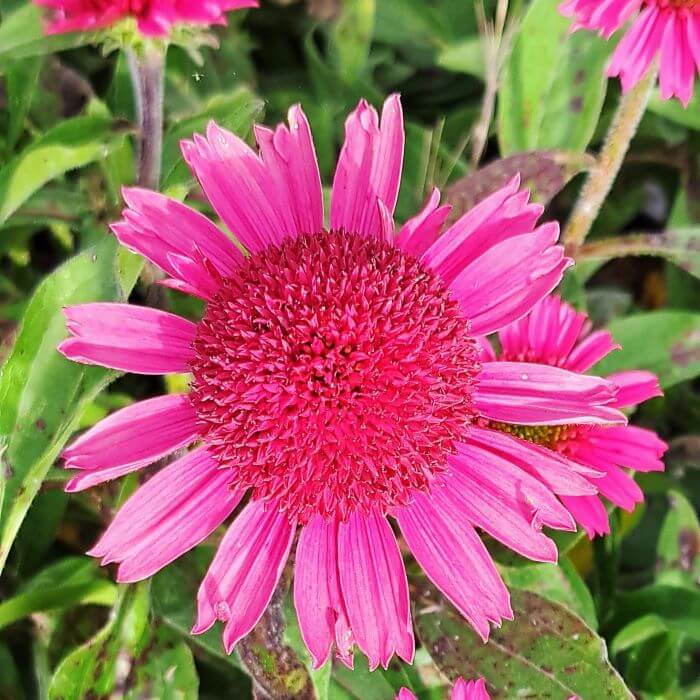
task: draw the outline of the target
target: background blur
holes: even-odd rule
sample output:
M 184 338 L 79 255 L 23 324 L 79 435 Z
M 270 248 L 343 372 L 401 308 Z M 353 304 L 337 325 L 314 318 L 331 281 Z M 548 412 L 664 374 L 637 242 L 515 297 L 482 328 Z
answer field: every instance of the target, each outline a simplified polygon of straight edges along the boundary
M 611 194 L 560 293 L 600 325 L 608 325 L 624 348 L 602 364 L 600 374 L 628 367 L 656 371 L 667 394 L 642 406 L 633 421 L 656 430 L 671 445 L 665 473 L 638 476 L 648 501 L 631 514 L 614 513 L 612 536 L 592 543 L 580 534 L 561 538 L 561 565 L 535 565 L 494 550 L 525 614 L 504 629 L 512 647 L 481 646 L 466 626 L 430 610 L 416 619 L 421 646 L 414 668 L 397 666 L 370 675 L 361 659 L 354 674 L 340 665 L 311 675 L 288 602 L 282 595 L 273 611 L 279 624 L 255 632 L 233 657 L 224 656 L 217 630 L 195 639 L 188 636 L 198 578 L 211 557 L 213 540 L 158 575 L 151 585 L 134 586 L 118 606 L 113 576 L 83 555 L 109 520 L 121 493 L 118 483 L 68 497 L 61 489 L 66 477 L 57 460 L 77 418 L 81 429 L 136 399 L 162 393 L 160 378 L 123 377 L 66 363 L 53 349 L 64 333 L 60 305 L 127 295 L 135 282 L 133 256 L 118 251 L 106 227 L 120 213 L 119 187 L 133 181 L 133 97 L 124 59 L 118 50 L 105 55 L 83 35 L 42 38 L 38 9 L 23 0 L 0 1 L 0 363 L 5 363 L 0 383 L 0 557 L 8 559 L 0 581 L 0 698 L 248 698 L 253 690 L 248 671 L 258 680 L 258 697 L 390 700 L 401 685 L 411 685 L 421 699 L 442 697 L 446 673 L 501 679 L 502 697 L 567 697 L 553 679 L 566 677 L 567 659 L 590 659 L 591 698 L 630 698 L 624 684 L 643 698 L 700 698 L 700 529 L 696 515 L 700 491 L 700 96 L 686 109 L 654 97 Z M 180 157 L 177 142 L 213 120 L 247 137 L 253 120 L 272 124 L 284 118 L 289 104 L 301 102 L 311 122 L 325 185 L 329 185 L 347 114 L 361 96 L 378 106 L 389 92 L 400 91 L 407 121 L 407 147 L 397 221 L 413 215 L 436 184 L 460 213 L 519 170 L 550 217 L 565 222 L 620 96 L 618 81 L 605 81 L 602 71 L 613 45 L 589 33 L 568 34 L 568 22 L 556 13 L 556 0 L 512 1 L 504 25 L 497 17 L 495 1 L 476 5 L 470 0 L 263 0 L 261 10 L 231 14 L 229 27 L 215 30 L 221 49 L 202 48 L 200 62 L 181 48 L 170 47 L 167 62 L 163 190 L 207 209 Z M 197 318 L 198 301 L 165 291 L 171 310 Z M 187 377 L 173 377 L 165 388 L 174 392 L 186 384 Z M 601 657 L 600 637 L 606 641 L 612 666 Z M 535 629 L 530 622 L 539 615 L 552 626 Z M 138 283 L 132 298 L 148 303 Z M 423 586 L 416 571 L 410 585 Z

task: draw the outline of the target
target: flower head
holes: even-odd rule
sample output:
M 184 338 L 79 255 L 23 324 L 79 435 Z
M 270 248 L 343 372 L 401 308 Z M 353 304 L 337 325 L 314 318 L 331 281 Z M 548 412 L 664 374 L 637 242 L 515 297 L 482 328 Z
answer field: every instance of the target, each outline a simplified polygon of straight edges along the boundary
M 481 678 L 475 681 L 466 681 L 461 677 L 455 682 L 450 695 L 450 700 L 491 700 L 486 688 L 485 681 Z M 405 687 L 400 690 L 395 700 L 416 700 L 415 695 Z
M 89 304 L 65 309 L 71 335 L 59 348 L 70 360 L 144 374 L 191 373 L 191 392 L 146 400 L 117 412 L 81 436 L 65 453 L 67 467 L 78 470 L 67 490 L 81 490 L 138 469 L 192 443 L 197 447 L 156 474 L 127 501 L 91 554 L 119 565 L 118 580 L 132 581 L 148 577 L 207 537 L 247 499 L 224 537 L 200 589 L 195 634 L 222 620 L 228 651 L 255 625 L 269 602 L 297 534 L 294 597 L 302 634 L 318 666 L 326 660 L 332 648 L 349 664 L 355 643 L 374 667 L 388 664 L 394 652 L 410 662 L 414 649 L 406 573 L 389 516 L 395 519 L 418 562 L 485 640 L 491 624 L 512 616 L 507 590 L 475 528 L 482 528 L 523 554 L 542 562 L 556 559 L 556 547 L 541 528 L 575 529 L 574 520 L 557 497 L 596 494 L 596 487 L 558 455 L 501 432 L 482 429 L 479 420 L 535 426 L 624 423 L 624 417 L 613 405 L 617 389 L 608 381 L 545 365 L 481 361 L 478 335 L 495 332 L 520 318 L 557 285 L 570 262 L 556 243 L 559 228 L 553 223 L 536 226 L 543 208 L 530 203 L 517 178 L 447 227 L 448 210 L 435 190 L 423 210 L 396 231 L 393 218 L 401 176 L 405 132 L 399 98 L 387 99 L 381 117 L 364 100 L 349 117 L 334 180 L 329 220 L 325 225 L 320 177 L 308 121 L 299 107 L 290 109 L 289 126 L 255 127 L 258 152 L 215 124 L 182 145 L 184 156 L 212 205 L 247 254 L 206 217 L 181 203 L 142 189 L 126 189 L 127 210 L 113 229 L 122 244 L 144 255 L 168 274 L 165 284 L 206 300 L 206 312 L 198 324 L 165 312 L 126 304 Z
M 614 426 L 591 425 L 524 426 L 491 423 L 490 427 L 555 451 L 575 463 L 593 470 L 587 476 L 598 489 L 599 493 L 617 506 L 630 511 L 643 500 L 643 492 L 624 468 L 643 472 L 664 470 L 662 458 L 668 446 L 652 431 L 631 425 Z M 498 359 L 486 341 L 482 345 L 482 358 L 487 361 L 528 362 L 542 363 L 583 373 L 618 347 L 608 331 L 591 332 L 591 325 L 584 313 L 580 313 L 554 295 L 540 301 L 528 315 L 499 331 L 500 351 Z M 607 377 L 619 388 L 614 404 L 619 408 L 632 407 L 648 399 L 662 394 L 656 377 L 651 373 L 640 371 L 626 371 Z M 598 495 L 562 496 L 563 503 L 591 537 L 610 532 L 606 508 Z
M 659 76 L 662 99 L 668 99 L 675 95 L 686 107 L 692 97 L 696 75 L 700 69 L 700 2 L 696 0 L 574 0 L 566 0 L 560 7 L 561 13 L 574 19 L 573 29 L 583 28 L 598 31 L 600 35 L 609 38 L 629 20 L 634 18 L 630 28 L 615 50 L 607 72 L 611 76 L 619 76 L 624 90 L 629 90 L 640 81 L 658 55 L 660 71 Z
M 181 24 L 202 25 L 225 24 L 225 14 L 229 11 L 258 6 L 258 0 L 164 0 L 34 0 L 35 4 L 50 8 L 52 15 L 48 30 L 49 34 L 77 31 L 87 31 L 105 28 L 117 22 L 129 18 L 136 20 L 139 31 L 145 36 L 162 37 L 168 34 L 173 25 Z

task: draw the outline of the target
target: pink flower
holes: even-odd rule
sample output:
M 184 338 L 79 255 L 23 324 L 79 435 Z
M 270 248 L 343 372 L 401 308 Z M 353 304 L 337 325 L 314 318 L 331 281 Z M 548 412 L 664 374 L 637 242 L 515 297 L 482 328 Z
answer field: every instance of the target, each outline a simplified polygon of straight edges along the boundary
M 104 28 L 131 16 L 137 20 L 139 31 L 146 36 L 161 37 L 167 35 L 174 24 L 189 24 L 202 25 L 225 24 L 225 13 L 229 11 L 258 6 L 258 0 L 166 0 L 34 0 L 35 4 L 52 9 L 52 19 L 46 31 L 51 34 L 79 31 L 87 31 Z
M 486 688 L 485 681 L 481 678 L 475 681 L 465 681 L 461 676 L 455 683 L 451 692 L 450 700 L 491 700 Z M 396 700 L 417 700 L 416 696 L 404 686 L 397 695 Z
M 624 468 L 644 472 L 664 470 L 662 458 L 668 446 L 652 431 L 630 425 L 520 426 L 502 424 L 495 427 L 530 442 L 554 450 L 572 462 L 572 469 L 578 464 L 590 470 L 587 476 L 602 495 L 617 506 L 631 512 L 643 499 L 643 492 Z M 591 325 L 584 313 L 579 313 L 554 295 L 539 302 L 528 315 L 501 330 L 499 336 L 501 350 L 498 359 L 507 362 L 542 363 L 583 374 L 612 351 L 618 348 L 608 331 L 591 332 Z M 619 408 L 631 407 L 653 397 L 662 395 L 657 379 L 653 374 L 641 371 L 626 371 L 607 378 L 619 387 L 614 405 Z M 610 532 L 606 507 L 597 495 L 561 496 L 563 503 L 591 537 Z M 487 341 L 482 341 L 482 360 L 489 363 L 497 358 Z
M 657 55 L 659 56 L 661 97 L 666 100 L 675 95 L 686 107 L 692 97 L 696 74 L 700 69 L 700 0 L 566 0 L 559 8 L 563 15 L 574 18 L 573 29 L 583 28 L 598 31 L 600 35 L 609 38 L 634 16 L 631 27 L 614 52 L 607 75 L 620 77 L 624 91 L 628 91 L 640 81 Z
M 405 135 L 400 100 L 391 96 L 380 117 L 364 100 L 349 117 L 332 190 L 329 225 L 325 227 L 321 182 L 308 121 L 298 105 L 289 111 L 289 126 L 255 127 L 259 152 L 215 124 L 182 145 L 184 156 L 217 214 L 248 252 L 244 255 L 227 234 L 194 209 L 150 191 L 127 189 L 124 219 L 112 228 L 122 243 L 164 269 L 167 285 L 206 300 L 204 318 L 197 324 L 163 311 L 123 304 L 89 304 L 65 309 L 71 335 L 59 348 L 70 360 L 144 374 L 190 372 L 190 394 L 152 398 L 119 411 L 81 436 L 65 453 L 67 467 L 79 471 L 67 487 L 74 492 L 134 471 L 194 442 L 199 446 L 158 473 L 125 504 L 91 554 L 119 565 L 119 581 L 144 580 L 204 539 L 245 502 L 224 538 L 199 591 L 196 634 L 223 620 L 225 646 L 229 651 L 259 620 L 273 593 L 297 533 L 294 597 L 302 634 L 318 666 L 325 662 L 333 645 L 348 664 L 355 643 L 374 667 L 388 664 L 394 652 L 409 662 L 415 652 L 404 563 L 387 516 L 394 517 L 418 563 L 485 640 L 491 624 L 512 616 L 508 593 L 475 527 L 481 528 L 535 561 L 555 561 L 557 547 L 540 530 L 545 526 L 571 531 L 576 523 L 557 497 L 595 495 L 584 466 L 572 471 L 564 458 L 508 435 L 478 428 L 479 419 L 527 425 L 617 424 L 626 420 L 614 405 L 617 388 L 610 382 L 557 367 L 480 360 L 476 336 L 500 330 L 524 315 L 558 284 L 570 262 L 557 242 L 558 224 L 537 225 L 543 207 L 530 203 L 517 178 L 447 227 L 448 210 L 436 190 L 420 213 L 395 231 L 393 217 L 401 176 Z

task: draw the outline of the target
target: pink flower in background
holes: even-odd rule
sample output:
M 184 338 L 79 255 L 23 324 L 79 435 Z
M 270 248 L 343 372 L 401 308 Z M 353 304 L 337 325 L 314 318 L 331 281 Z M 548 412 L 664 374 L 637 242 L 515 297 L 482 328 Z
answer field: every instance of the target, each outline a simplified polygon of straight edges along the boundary
M 191 444 L 198 446 L 157 473 L 129 499 L 90 554 L 119 564 L 119 581 L 144 580 L 206 538 L 240 506 L 199 589 L 196 634 L 222 620 L 227 651 L 256 625 L 272 595 L 299 530 L 295 561 L 294 598 L 302 634 L 318 667 L 333 648 L 350 665 L 354 643 L 367 656 L 371 667 L 386 666 L 394 653 L 411 662 L 414 646 L 406 572 L 388 516 L 394 517 L 419 565 L 482 636 L 512 614 L 508 592 L 475 528 L 481 528 L 525 556 L 538 561 L 555 561 L 558 551 L 541 527 L 574 530 L 575 522 L 558 497 L 595 496 L 594 470 L 507 434 L 480 428 L 479 420 L 522 425 L 625 424 L 625 417 L 615 407 L 617 387 L 609 381 L 548 365 L 480 360 L 477 336 L 498 331 L 524 315 L 557 285 L 570 262 L 557 244 L 558 224 L 537 225 L 543 207 L 530 203 L 517 178 L 446 227 L 449 210 L 436 190 L 422 211 L 395 231 L 393 218 L 401 177 L 405 133 L 399 98 L 387 99 L 381 117 L 363 100 L 349 118 L 332 188 L 329 225 L 325 226 L 321 183 L 308 121 L 298 105 L 289 111 L 289 126 L 255 127 L 258 151 L 215 124 L 182 145 L 184 156 L 217 214 L 247 251 L 244 255 L 225 232 L 189 206 L 150 191 L 127 189 L 124 219 L 112 228 L 122 243 L 164 269 L 169 286 L 206 300 L 205 315 L 198 324 L 162 311 L 126 304 L 88 304 L 65 309 L 71 337 L 59 347 L 70 360 L 144 374 L 191 373 L 191 392 L 146 400 L 116 412 L 83 435 L 65 453 L 67 467 L 78 471 L 67 490 L 78 491 L 139 469 Z
M 500 425 L 500 429 L 556 451 L 573 462 L 587 467 L 598 473 L 591 482 L 603 496 L 619 507 L 631 512 L 643 499 L 643 492 L 624 468 L 643 472 L 664 470 L 662 458 L 668 447 L 653 431 L 630 425 L 616 426 L 526 426 Z M 501 348 L 498 360 L 509 362 L 542 363 L 583 374 L 612 351 L 618 348 L 608 331 L 591 332 L 591 325 L 584 313 L 580 313 L 554 295 L 540 301 L 528 315 L 500 331 L 499 338 Z M 632 407 L 648 399 L 662 394 L 655 375 L 641 371 L 626 371 L 607 377 L 620 388 L 613 405 L 619 408 Z M 564 504 L 591 537 L 610 532 L 607 511 L 601 499 L 597 495 L 574 496 L 561 496 Z M 482 359 L 486 362 L 497 360 L 496 355 L 487 341 L 482 341 Z
M 52 34 L 76 31 L 87 31 L 104 28 L 131 16 L 137 20 L 139 31 L 146 36 L 161 37 L 167 35 L 174 24 L 191 24 L 202 25 L 225 24 L 225 14 L 229 11 L 258 6 L 258 0 L 49 0 L 34 0 L 35 4 L 50 8 L 52 12 L 51 18 L 47 31 Z
M 675 95 L 686 107 L 692 97 L 696 75 L 700 69 L 700 0 L 567 0 L 560 7 L 561 13 L 574 19 L 573 29 L 583 28 L 598 31 L 600 35 L 609 38 L 629 20 L 634 18 L 627 33 L 617 46 L 608 69 L 608 75 L 619 76 L 622 82 L 623 90 L 627 91 L 640 81 L 658 55 L 660 71 L 659 78 L 662 98 L 668 99 Z
M 491 700 L 486 688 L 485 681 L 481 678 L 475 681 L 466 681 L 460 677 L 455 683 L 451 692 L 450 700 Z M 395 700 L 417 700 L 416 696 L 406 688 L 402 688 L 398 694 Z

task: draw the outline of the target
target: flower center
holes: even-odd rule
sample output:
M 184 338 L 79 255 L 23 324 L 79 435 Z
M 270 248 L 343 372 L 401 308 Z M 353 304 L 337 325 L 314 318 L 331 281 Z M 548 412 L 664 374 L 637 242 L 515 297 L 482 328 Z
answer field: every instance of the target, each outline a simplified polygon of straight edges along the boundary
M 546 447 L 555 450 L 561 449 L 567 441 L 573 437 L 576 431 L 580 430 L 582 426 L 567 425 L 538 425 L 534 426 L 503 423 L 495 421 L 488 421 L 487 427 L 496 430 L 507 433 L 532 443 Z
M 344 519 L 355 509 L 379 508 L 384 511 L 409 501 L 413 490 L 427 490 L 432 479 L 446 470 L 446 459 L 475 417 L 471 399 L 479 364 L 475 344 L 468 331 L 468 322 L 440 279 L 417 260 L 384 241 L 339 231 L 302 236 L 249 257 L 233 277 L 222 280 L 221 290 L 210 303 L 197 331 L 191 398 L 199 418 L 202 438 L 223 466 L 231 469 L 231 488 L 252 488 L 255 499 L 277 499 L 281 507 L 303 522 L 316 514 Z
M 700 0 L 647 0 L 647 4 L 655 4 L 663 8 L 686 9 L 692 12 L 700 12 Z

